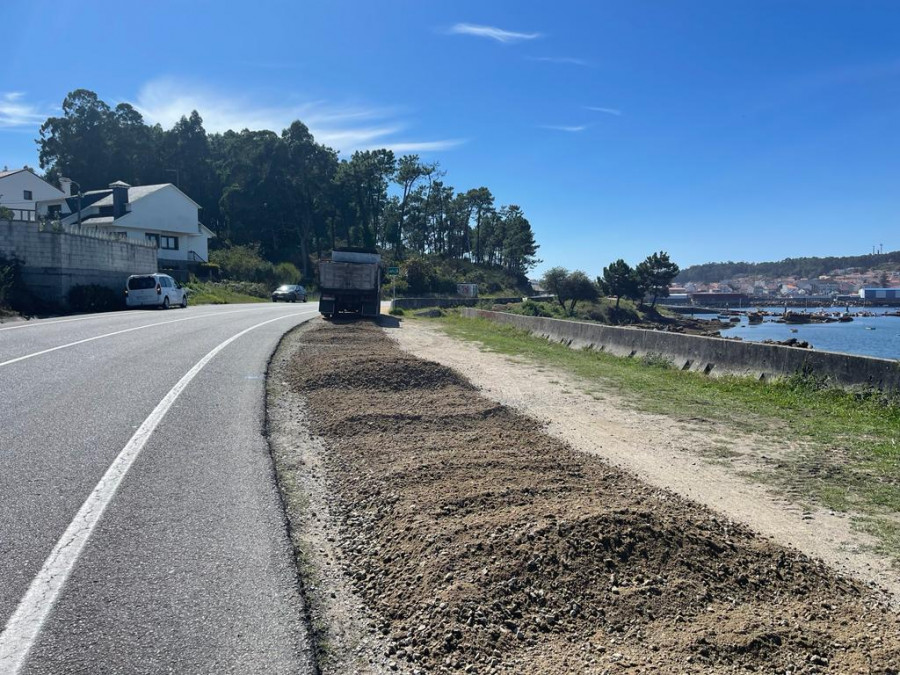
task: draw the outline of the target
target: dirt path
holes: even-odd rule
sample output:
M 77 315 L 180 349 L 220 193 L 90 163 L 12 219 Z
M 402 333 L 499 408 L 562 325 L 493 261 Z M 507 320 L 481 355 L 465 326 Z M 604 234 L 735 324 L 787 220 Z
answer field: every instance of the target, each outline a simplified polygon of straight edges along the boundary
M 835 569 L 890 592 L 895 607 L 900 601 L 900 576 L 886 557 L 870 552 L 875 540 L 853 528 L 848 517 L 821 509 L 808 511 L 737 474 L 738 469 L 747 469 L 758 455 L 777 456 L 780 452 L 771 439 L 759 437 L 728 437 L 729 446 L 742 457 L 737 462 L 709 461 L 726 430 L 697 429 L 662 416 L 634 411 L 613 393 L 606 390 L 599 399 L 585 391 L 586 383 L 577 377 L 479 349 L 477 344 L 451 339 L 434 324 L 409 319 L 387 333 L 411 354 L 446 365 L 465 376 L 486 396 L 547 423 L 547 431 L 579 451 L 598 455 L 655 486 L 663 487 L 705 505 L 783 545 L 793 546 L 809 556 L 820 558 Z

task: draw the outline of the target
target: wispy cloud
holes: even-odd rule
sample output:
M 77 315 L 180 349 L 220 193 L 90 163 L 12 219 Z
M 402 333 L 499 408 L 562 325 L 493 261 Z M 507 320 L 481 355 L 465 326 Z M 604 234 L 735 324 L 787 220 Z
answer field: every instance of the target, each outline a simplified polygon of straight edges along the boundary
M 541 128 L 552 130 L 559 131 L 574 133 L 585 131 L 590 126 L 586 125 L 541 125 L 540 129 Z
M 387 142 L 387 143 L 362 149 L 368 149 L 385 148 L 393 151 L 397 153 L 408 153 L 438 151 L 451 149 L 464 144 L 469 141 L 466 139 L 445 139 L 447 140 L 419 142 L 401 142 L 397 143 Z
M 460 34 L 469 35 L 491 39 L 505 44 L 530 40 L 538 38 L 542 35 L 536 32 L 532 33 L 514 32 L 491 26 L 478 25 L 465 23 L 457 23 L 447 31 L 451 34 Z
M 140 90 L 134 105 L 148 121 L 169 127 L 193 110 L 197 110 L 202 116 L 206 130 L 213 133 L 220 133 L 229 130 L 271 130 L 279 132 L 298 119 L 308 126 L 317 141 L 344 153 L 376 147 L 390 147 L 426 150 L 439 150 L 462 144 L 464 140 L 421 140 L 405 138 L 401 135 L 409 126 L 396 109 L 354 105 L 338 105 L 322 101 L 301 102 L 276 105 L 261 105 L 256 98 L 235 96 L 216 90 L 169 78 L 161 78 L 147 83 Z
M 530 61 L 543 62 L 557 64 L 575 65 L 585 67 L 591 65 L 586 61 L 580 58 L 568 57 L 560 57 L 544 56 L 540 57 L 526 56 L 525 58 Z
M 0 129 L 12 129 L 24 127 L 34 127 L 42 124 L 49 115 L 49 111 L 35 104 L 26 102 L 24 92 L 7 92 L 0 94 Z
M 622 111 L 618 109 L 605 107 L 585 106 L 585 109 L 592 111 L 599 112 L 611 115 L 618 116 L 622 116 Z

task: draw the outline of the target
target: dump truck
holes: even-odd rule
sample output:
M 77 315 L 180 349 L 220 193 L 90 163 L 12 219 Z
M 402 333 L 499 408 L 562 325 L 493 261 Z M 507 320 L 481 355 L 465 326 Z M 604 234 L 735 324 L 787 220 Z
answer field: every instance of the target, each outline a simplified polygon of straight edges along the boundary
M 326 319 L 341 313 L 352 313 L 364 317 L 377 317 L 380 313 L 380 284 L 381 280 L 380 257 L 373 249 L 334 249 L 330 259 L 321 260 L 319 264 L 319 282 L 321 294 L 319 305 L 319 311 Z

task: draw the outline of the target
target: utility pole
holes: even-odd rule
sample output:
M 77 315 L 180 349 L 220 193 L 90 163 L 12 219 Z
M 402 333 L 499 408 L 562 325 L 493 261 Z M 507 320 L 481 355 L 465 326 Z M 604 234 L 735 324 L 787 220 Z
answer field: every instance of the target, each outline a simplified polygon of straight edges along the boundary
M 81 228 L 82 222 L 82 210 L 81 206 L 82 202 L 82 192 L 80 184 L 73 180 L 71 182 L 76 186 L 78 190 L 77 197 L 77 211 L 78 215 L 77 220 L 78 227 Z

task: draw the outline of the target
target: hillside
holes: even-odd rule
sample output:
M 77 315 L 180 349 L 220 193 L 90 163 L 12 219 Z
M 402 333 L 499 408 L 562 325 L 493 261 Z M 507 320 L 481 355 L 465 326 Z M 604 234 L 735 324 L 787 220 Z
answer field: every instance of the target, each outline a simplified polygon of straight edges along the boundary
M 849 268 L 857 268 L 861 270 L 884 269 L 889 270 L 900 269 L 900 250 L 881 254 L 835 257 L 813 257 L 789 258 L 776 262 L 751 263 L 747 262 L 717 262 L 691 266 L 682 270 L 675 282 L 680 283 L 694 282 L 709 283 L 744 276 L 812 278 L 833 273 L 836 270 L 845 270 Z

